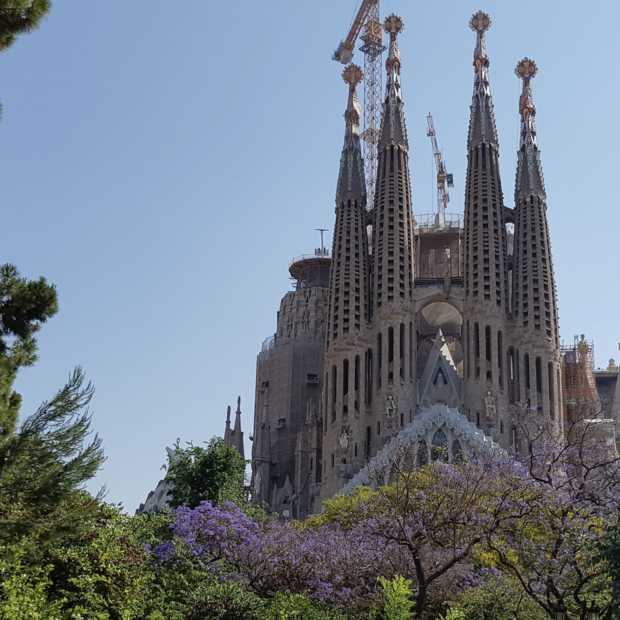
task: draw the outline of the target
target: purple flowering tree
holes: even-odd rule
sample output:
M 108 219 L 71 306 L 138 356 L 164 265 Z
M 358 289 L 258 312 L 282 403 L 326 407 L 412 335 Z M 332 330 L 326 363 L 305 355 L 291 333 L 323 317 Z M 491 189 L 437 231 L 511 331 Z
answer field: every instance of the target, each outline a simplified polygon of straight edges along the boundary
M 576 618 L 605 617 L 613 603 L 607 568 L 599 549 L 601 540 L 608 529 L 617 525 L 620 494 L 620 467 L 615 445 L 607 444 L 601 436 L 601 420 L 580 420 L 569 427 L 565 436 L 559 436 L 544 426 L 524 426 L 521 433 L 526 439 L 527 455 L 524 460 L 531 482 L 532 491 L 526 499 L 529 510 L 520 518 L 491 533 L 487 540 L 488 547 L 495 555 L 499 566 L 517 579 L 527 594 L 547 613 L 559 618 Z
M 453 581 L 460 577 L 473 559 L 474 553 L 490 535 L 504 525 L 522 517 L 530 509 L 526 500 L 530 484 L 523 468 L 513 460 L 496 458 L 492 461 L 471 462 L 455 465 L 437 461 L 423 468 L 411 471 L 397 466 L 405 459 L 396 459 L 390 484 L 381 486 L 359 506 L 368 534 L 388 545 L 400 547 L 409 557 L 416 590 L 416 608 L 419 614 L 426 609 L 430 592 L 442 582 Z
M 210 570 L 222 578 L 238 580 L 259 595 L 269 596 L 279 591 L 306 593 L 315 599 L 326 603 L 347 605 L 371 600 L 377 589 L 377 576 L 382 575 L 391 577 L 408 569 L 402 562 L 407 559 L 396 549 L 391 554 L 382 542 L 360 527 L 344 529 L 335 524 L 329 524 L 316 528 L 303 528 L 292 522 L 269 520 L 259 523 L 250 518 L 232 503 L 216 506 L 207 501 L 193 509 L 182 507 L 177 509 L 174 525 L 174 542 L 161 544 L 155 551 L 160 560 L 166 561 L 174 558 L 177 553 L 188 550 Z

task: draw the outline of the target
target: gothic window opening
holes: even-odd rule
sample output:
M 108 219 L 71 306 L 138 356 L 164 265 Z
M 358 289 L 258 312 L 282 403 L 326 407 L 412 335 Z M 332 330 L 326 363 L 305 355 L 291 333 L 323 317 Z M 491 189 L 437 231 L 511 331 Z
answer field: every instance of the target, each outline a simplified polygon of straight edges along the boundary
M 337 393 L 337 368 L 334 364 L 332 367 L 332 382 L 331 389 L 332 387 L 331 406 L 331 411 L 332 423 L 336 420 Z
M 549 389 L 550 411 L 550 416 L 553 420 L 555 416 L 555 405 L 554 382 L 554 377 L 555 373 L 553 371 L 553 365 L 550 361 L 548 364 L 548 375 Z
M 421 440 L 418 444 L 417 464 L 420 468 L 428 463 L 428 449 L 427 444 L 425 440 Z
M 457 463 L 462 463 L 464 460 L 464 456 L 462 448 L 460 443 L 458 439 L 455 439 L 452 444 L 452 462 Z
M 501 390 L 505 389 L 504 388 L 504 377 L 503 354 L 503 335 L 501 331 L 497 331 L 497 356 L 499 376 L 499 385 Z
M 393 370 L 394 356 L 394 329 L 391 325 L 388 329 L 388 384 L 393 384 L 394 374 Z
M 433 382 L 433 385 L 438 386 L 444 386 L 448 385 L 448 381 L 443 369 L 441 367 L 437 369 Z
M 370 347 L 366 352 L 365 383 L 365 394 L 366 396 L 365 401 L 368 405 L 372 403 L 373 379 L 373 351 Z
M 405 366 L 404 362 L 405 350 L 405 326 L 402 322 L 400 325 L 399 350 L 399 369 L 400 379 L 404 381 L 405 377 Z
M 377 389 L 380 390 L 382 386 L 382 360 L 383 356 L 382 343 L 382 334 L 380 331 L 377 335 Z
M 529 353 L 525 353 L 524 356 L 524 369 L 526 384 L 526 389 L 529 390 L 531 389 L 530 362 L 530 358 Z
M 439 460 L 447 462 L 448 460 L 448 441 L 447 437 L 445 433 L 442 429 L 438 429 L 435 433 L 432 440 L 432 450 L 431 457 L 432 461 L 437 461 Z
M 349 360 L 344 358 L 343 362 L 342 377 L 342 396 L 343 394 L 342 411 L 344 417 L 348 414 L 348 403 L 349 379 Z
M 538 395 L 542 394 L 542 362 L 540 357 L 536 357 L 536 390 Z
M 492 364 L 491 366 L 492 358 L 491 327 L 486 325 L 485 332 L 485 356 L 487 369 L 486 372 L 486 376 L 489 381 L 492 377 Z

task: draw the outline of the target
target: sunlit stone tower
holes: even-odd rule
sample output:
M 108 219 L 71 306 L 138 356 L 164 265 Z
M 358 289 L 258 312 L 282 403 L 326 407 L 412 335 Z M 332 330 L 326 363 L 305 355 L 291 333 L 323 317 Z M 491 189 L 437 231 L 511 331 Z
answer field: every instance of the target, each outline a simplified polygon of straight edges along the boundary
M 535 62 L 525 57 L 517 66 L 515 72 L 522 81 L 522 91 L 519 102 L 521 127 L 515 188 L 515 223 L 512 314 L 514 320 L 513 343 L 510 353 L 511 376 L 516 375 L 517 381 L 510 385 L 510 400 L 524 403 L 526 411 L 541 414 L 561 427 L 561 371 L 556 290 L 547 215 L 547 201 L 535 124 L 536 108 L 532 98 L 531 81 L 538 71 Z
M 413 216 L 408 139 L 402 97 L 398 37 L 404 22 L 393 14 L 383 24 L 390 37 L 383 116 L 377 139 L 377 173 L 374 204 L 367 204 L 360 134 L 360 107 L 355 88 L 362 79 L 361 69 L 350 64 L 342 75 L 348 86 L 344 141 L 338 177 L 331 263 L 324 250 L 293 262 L 289 270 L 296 283 L 279 305 L 276 335 L 267 341 L 258 357 L 252 462 L 252 491 L 254 499 L 283 516 L 301 517 L 320 510 L 322 500 L 368 479 L 369 468 L 388 461 L 404 440 L 412 442 L 411 465 L 421 465 L 436 457 L 452 461 L 502 447 L 512 452 L 525 448 L 521 428 L 532 421 L 537 429 L 548 422 L 561 431 L 569 409 L 581 411 L 580 418 L 598 415 L 597 383 L 606 384 L 601 402 L 611 420 L 598 419 L 603 444 L 614 445 L 613 429 L 620 428 L 620 381 L 616 365 L 598 378 L 593 371 L 591 349 L 583 339 L 570 350 L 560 348 L 555 285 L 548 228 L 546 196 L 534 122 L 536 112 L 530 87 L 537 66 L 526 58 L 517 65 L 517 75 L 523 81 L 519 107 L 521 121 L 514 208 L 505 206 L 499 167 L 499 144 L 489 80 L 489 61 L 485 37 L 492 20 L 480 10 L 469 21 L 475 34 L 474 79 L 467 143 L 467 170 L 464 214 Z
M 346 136 L 339 176 L 330 296 L 329 331 L 325 367 L 323 465 L 322 497 L 332 495 L 395 433 L 415 409 L 414 350 L 415 335 L 412 312 L 414 242 L 407 134 L 400 83 L 400 54 L 396 39 L 404 24 L 399 17 L 391 14 L 383 25 L 390 38 L 387 72 L 387 86 L 378 145 L 378 167 L 374 206 L 369 219 L 365 207 L 364 182 L 359 139 L 359 111 L 353 89 L 362 76 L 360 71 L 350 66 L 345 72 L 345 79 L 350 85 Z M 366 226 L 367 218 L 372 224 L 372 254 L 368 255 Z M 368 260 L 371 265 L 370 289 L 367 288 Z
M 509 307 L 506 233 L 503 196 L 499 166 L 499 145 L 489 81 L 489 59 L 486 48 L 485 35 L 491 24 L 489 16 L 479 11 L 471 18 L 470 27 L 476 34 L 474 61 L 475 78 L 468 137 L 468 153 L 464 224 L 465 338 L 465 376 L 464 405 L 466 416 L 503 444 L 507 444 L 509 434 L 506 405 L 504 352 L 507 312 Z
M 367 374 L 367 402 L 375 418 L 366 427 L 366 454 L 373 455 L 400 423 L 400 417 L 415 407 L 415 330 L 412 305 L 414 266 L 414 241 L 411 184 L 409 165 L 409 147 L 400 78 L 401 61 L 397 38 L 404 26 L 401 17 L 390 15 L 383 26 L 390 37 L 388 59 L 386 63 L 387 75 L 386 95 L 378 147 L 378 166 L 372 232 L 372 265 L 371 314 L 372 326 L 368 354 L 372 371 Z
M 334 492 L 343 484 L 339 480 L 345 468 L 352 465 L 352 460 L 362 455 L 347 455 L 339 443 L 350 440 L 359 434 L 362 394 L 361 390 L 367 325 L 369 309 L 369 259 L 366 226 L 366 188 L 360 138 L 360 106 L 355 87 L 362 81 L 362 70 L 355 65 L 350 65 L 343 71 L 343 78 L 349 88 L 347 107 L 345 113 L 345 135 L 336 194 L 336 220 L 333 237 L 332 262 L 330 277 L 328 322 L 323 391 L 324 438 L 323 449 L 329 461 L 323 465 L 327 475 L 323 483 L 324 490 Z
M 316 249 L 314 255 L 301 256 L 293 260 L 289 267 L 289 273 L 294 282 L 294 290 L 287 291 L 281 301 L 277 315 L 276 332 L 265 341 L 257 358 L 254 418 L 252 441 L 252 496 L 255 501 L 285 516 L 297 516 L 308 513 L 299 506 L 309 506 L 320 482 L 320 453 L 319 412 L 326 332 L 326 318 L 330 264 L 330 259 L 323 247 Z M 303 471 L 298 470 L 300 465 L 304 465 Z

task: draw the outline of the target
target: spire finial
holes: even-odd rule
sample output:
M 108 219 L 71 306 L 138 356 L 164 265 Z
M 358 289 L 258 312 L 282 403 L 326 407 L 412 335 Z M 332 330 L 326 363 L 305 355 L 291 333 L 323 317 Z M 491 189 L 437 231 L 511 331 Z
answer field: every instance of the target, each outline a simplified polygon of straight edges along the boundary
M 490 16 L 482 11 L 477 11 L 471 18 L 469 23 L 470 29 L 476 32 L 477 37 L 473 63 L 476 76 L 475 88 L 478 93 L 489 95 L 490 93 L 488 75 L 489 60 L 486 48 L 485 33 L 490 28 L 491 24 Z
M 361 68 L 355 64 L 351 63 L 343 70 L 342 77 L 345 82 L 349 85 L 350 89 L 355 90 L 356 86 L 361 82 L 363 78 L 363 74 Z
M 489 29 L 492 23 L 489 15 L 480 10 L 475 13 L 472 16 L 469 23 L 471 29 L 481 35 Z
M 526 57 L 521 60 L 517 65 L 515 69 L 515 73 L 518 78 L 522 80 L 522 91 L 519 102 L 519 110 L 521 117 L 521 134 L 520 145 L 536 145 L 536 132 L 534 120 L 536 113 L 536 109 L 533 100 L 531 85 L 531 79 L 537 74 L 538 70 L 536 63 L 532 60 Z
M 384 21 L 384 30 L 390 35 L 389 54 L 386 63 L 386 67 L 388 78 L 387 89 L 390 94 L 394 88 L 394 93 L 400 95 L 400 53 L 398 46 L 397 39 L 398 34 L 404 29 L 404 23 L 401 17 L 391 13 Z
M 237 403 L 237 413 L 241 413 L 241 398 L 242 397 L 238 396 Z
M 226 425 L 228 427 L 230 426 L 231 416 L 231 407 L 230 404 L 227 408 Z
M 404 23 L 401 17 L 394 14 L 392 14 L 386 18 L 384 22 L 384 30 L 391 35 L 391 39 L 395 39 L 398 33 L 402 31 L 404 27 Z
M 342 76 L 343 80 L 349 85 L 349 92 L 347 106 L 345 113 L 346 129 L 346 134 L 345 138 L 346 142 L 359 135 L 359 130 L 361 113 L 361 109 L 357 95 L 356 90 L 357 85 L 363 80 L 363 73 L 360 67 L 354 64 L 349 64 L 343 71 Z

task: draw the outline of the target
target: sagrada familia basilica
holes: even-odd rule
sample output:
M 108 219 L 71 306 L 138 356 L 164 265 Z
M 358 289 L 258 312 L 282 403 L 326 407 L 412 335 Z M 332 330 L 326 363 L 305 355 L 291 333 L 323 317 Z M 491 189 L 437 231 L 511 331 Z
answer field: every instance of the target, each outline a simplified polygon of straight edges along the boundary
M 543 178 L 532 83 L 538 68 L 528 57 L 519 62 L 515 71 L 522 85 L 519 103 L 520 140 L 517 156 L 514 207 L 506 207 L 499 164 L 499 146 L 491 90 L 486 35 L 491 23 L 487 14 L 478 11 L 469 22 L 476 38 L 473 60 L 474 81 L 467 141 L 467 169 L 464 216 L 434 217 L 414 216 L 405 107 L 401 86 L 401 58 L 397 41 L 404 22 L 394 14 L 383 22 L 389 41 L 385 98 L 377 146 L 376 186 L 373 202 L 368 199 L 360 132 L 361 109 L 356 89 L 362 78 L 361 69 L 350 63 L 342 75 L 348 88 L 342 153 L 336 189 L 332 252 L 319 248 L 314 255 L 297 258 L 288 267 L 295 287 L 281 298 L 275 334 L 265 342 L 258 356 L 251 463 L 253 499 L 284 516 L 302 517 L 320 509 L 321 501 L 341 491 L 399 435 L 415 438 L 418 464 L 428 462 L 439 447 L 449 460 L 494 446 L 518 454 L 523 448 L 522 421 L 540 420 L 561 434 L 570 425 L 587 418 L 598 421 L 600 440 L 615 449 L 616 426 L 620 415 L 620 383 L 613 359 L 606 371 L 593 371 L 592 345 L 583 337 L 564 347 L 559 340 L 557 298 L 547 213 L 548 199 Z M 243 446 L 239 405 L 233 430 L 227 422 L 226 443 Z

